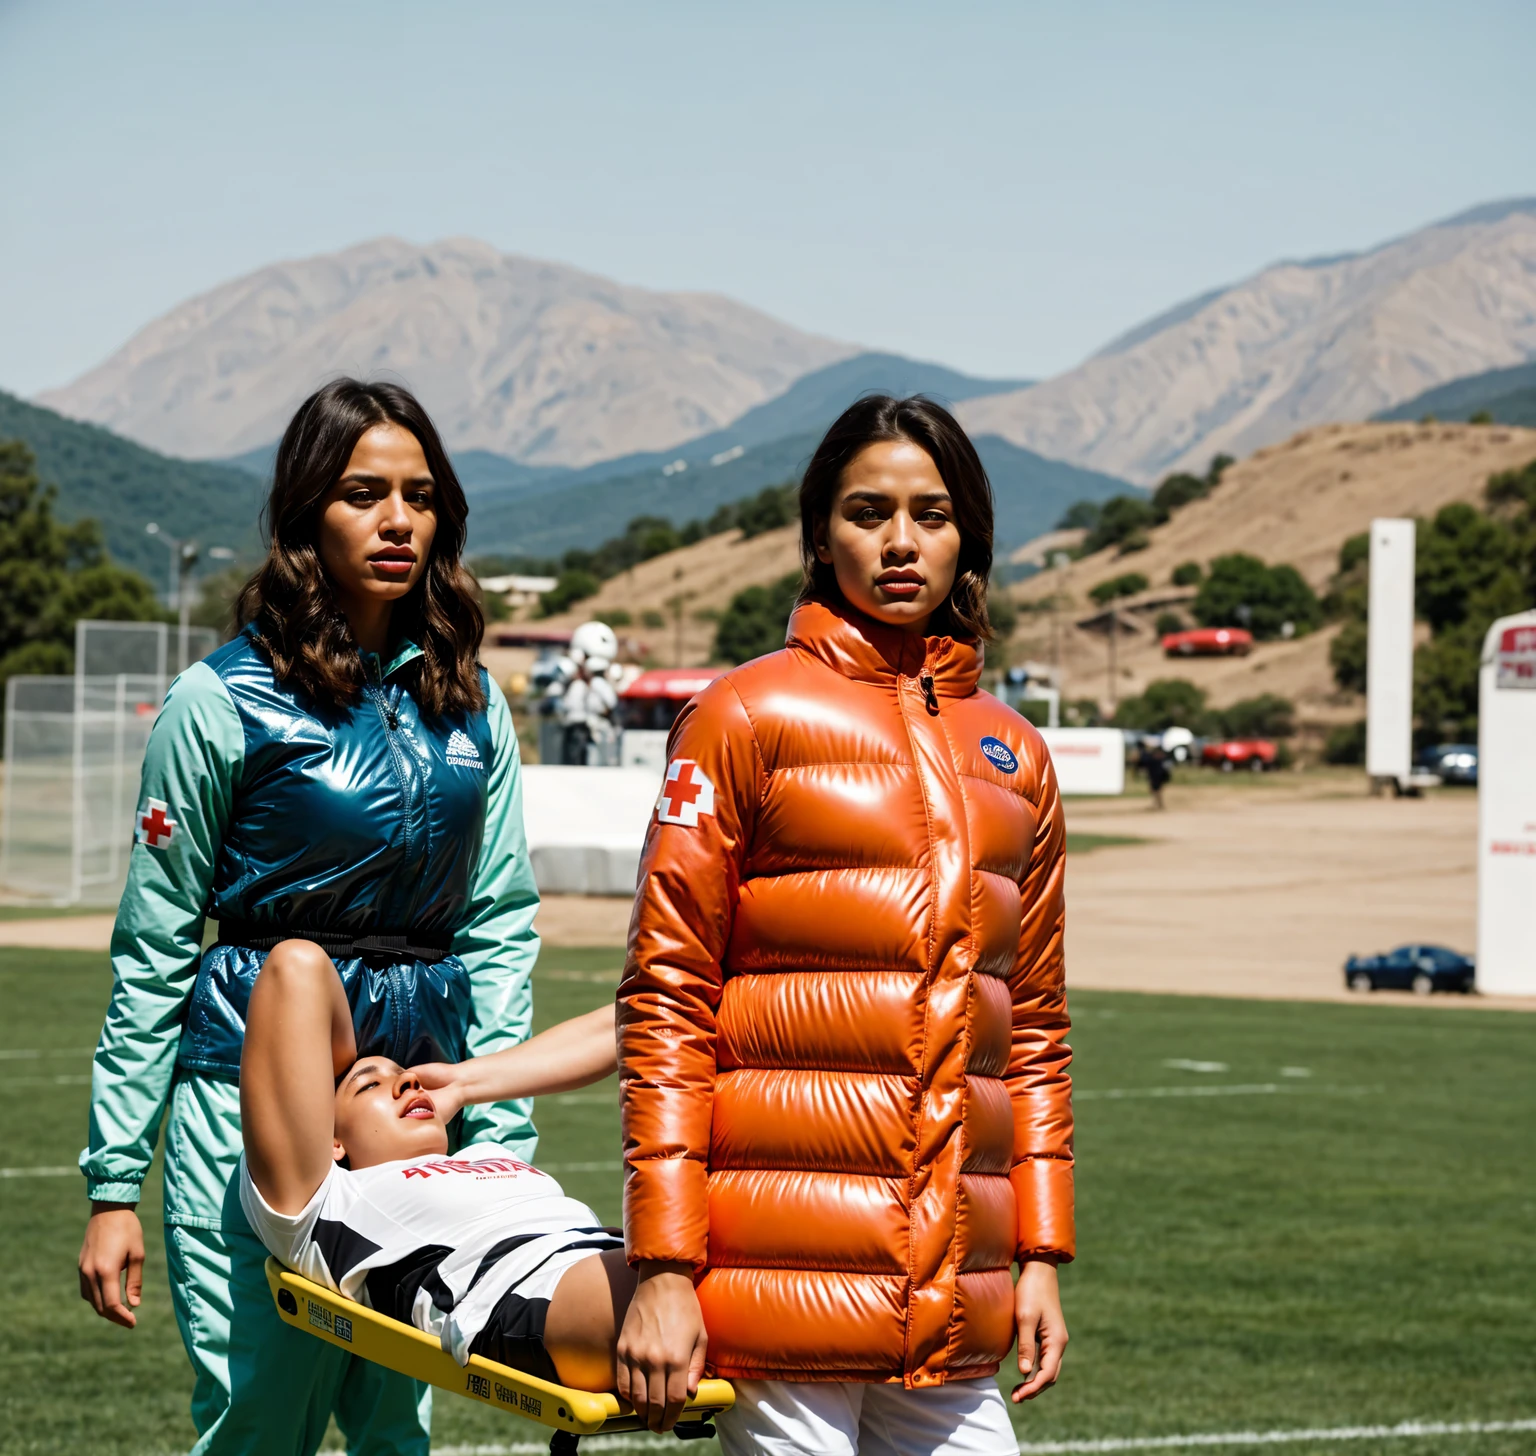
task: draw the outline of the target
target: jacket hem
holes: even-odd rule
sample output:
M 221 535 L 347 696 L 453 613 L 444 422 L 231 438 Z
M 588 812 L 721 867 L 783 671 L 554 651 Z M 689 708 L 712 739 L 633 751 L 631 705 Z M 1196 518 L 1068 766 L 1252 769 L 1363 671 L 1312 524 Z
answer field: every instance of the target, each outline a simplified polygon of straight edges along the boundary
M 924 1384 L 941 1384 L 994 1377 L 1001 1368 L 1002 1360 L 959 1369 L 928 1372 L 865 1369 L 804 1371 L 791 1368 L 764 1367 L 707 1362 L 706 1372 L 710 1377 L 734 1380 L 769 1380 L 800 1383 L 907 1383 L 912 1376 L 922 1373 L 927 1377 Z
M 94 1202 L 139 1203 L 142 1197 L 142 1180 L 120 1179 L 100 1179 L 86 1175 L 86 1193 L 89 1200 Z

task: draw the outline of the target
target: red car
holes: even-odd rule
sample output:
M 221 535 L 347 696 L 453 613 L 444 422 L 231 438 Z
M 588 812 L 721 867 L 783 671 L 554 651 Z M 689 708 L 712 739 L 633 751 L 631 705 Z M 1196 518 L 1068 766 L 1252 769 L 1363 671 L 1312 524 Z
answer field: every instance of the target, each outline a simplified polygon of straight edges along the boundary
M 1254 640 L 1251 633 L 1241 628 L 1216 627 L 1195 629 L 1167 634 L 1161 639 L 1161 647 L 1169 657 L 1203 655 L 1247 655 L 1251 650 Z
M 1242 767 L 1259 773 L 1276 765 L 1277 749 L 1275 742 L 1261 739 L 1234 739 L 1206 742 L 1202 748 L 1201 759 L 1204 764 L 1229 772 Z

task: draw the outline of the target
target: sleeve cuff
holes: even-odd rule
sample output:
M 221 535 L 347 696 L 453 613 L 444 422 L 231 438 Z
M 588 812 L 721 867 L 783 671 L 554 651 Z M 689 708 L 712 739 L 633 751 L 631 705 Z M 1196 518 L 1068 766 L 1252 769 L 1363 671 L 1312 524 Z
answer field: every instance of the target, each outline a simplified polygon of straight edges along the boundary
M 110 1181 L 93 1178 L 86 1176 L 86 1196 L 93 1202 L 108 1202 L 137 1204 L 141 1199 L 142 1181 Z
M 685 1263 L 697 1270 L 707 1265 L 708 1253 L 707 1172 L 702 1162 L 686 1157 L 627 1160 L 624 1194 L 625 1231 L 629 1263 L 633 1266 L 645 1261 Z
M 1037 1254 L 1053 1254 L 1066 1263 L 1075 1256 L 1074 1169 L 1071 1159 L 1035 1157 L 1016 1165 L 1011 1173 L 1018 1213 L 1016 1257 L 1021 1260 Z

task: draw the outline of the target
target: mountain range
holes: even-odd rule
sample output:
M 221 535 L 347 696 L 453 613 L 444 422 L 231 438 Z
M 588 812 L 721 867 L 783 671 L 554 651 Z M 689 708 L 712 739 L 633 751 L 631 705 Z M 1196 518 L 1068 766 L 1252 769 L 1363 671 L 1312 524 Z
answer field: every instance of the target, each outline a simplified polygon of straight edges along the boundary
M 1447 381 L 1536 357 L 1536 197 L 1481 206 L 1365 252 L 1274 265 L 1235 285 L 1203 294 L 1126 333 L 1078 367 L 1026 390 L 972 401 L 960 411 L 965 425 L 975 433 L 992 433 L 1038 452 L 1149 484 L 1173 470 L 1202 470 L 1217 451 L 1241 457 L 1321 421 L 1363 420 Z
M 384 238 L 328 256 L 275 265 L 202 294 L 146 326 L 106 362 L 39 402 L 170 453 L 217 457 L 262 476 L 287 415 L 307 391 L 341 371 L 401 379 L 418 391 L 441 425 L 473 503 L 471 542 L 479 550 L 543 552 L 602 539 L 642 512 L 682 521 L 795 474 L 834 415 L 866 389 L 929 392 L 955 405 L 996 478 L 1001 546 L 1045 528 L 1070 499 L 1103 497 L 1178 469 L 1202 470 L 1216 451 L 1242 456 L 1313 424 L 1403 411 L 1449 415 L 1530 408 L 1528 365 L 1536 358 L 1536 198 L 1481 206 L 1364 252 L 1276 264 L 1235 285 L 1208 291 L 1129 330 L 1079 366 L 1044 382 L 988 379 L 807 334 L 723 297 L 640 289 L 462 239 L 421 246 Z M 201 498 L 219 531 L 242 498 L 228 473 L 182 481 L 188 502 Z M 95 513 L 134 516 L 98 482 Z M 31 425 L 56 434 L 63 420 L 37 415 Z M 63 508 L 79 512 L 62 473 Z
M 663 450 L 729 423 L 811 370 L 856 352 L 854 346 L 809 335 L 718 294 L 660 292 L 621 284 L 566 266 L 503 253 L 476 239 L 453 239 L 422 246 L 384 237 L 330 255 L 276 264 L 192 298 L 141 329 L 111 357 L 72 383 L 38 396 L 38 403 L 109 428 L 161 451 L 186 456 L 223 456 L 264 447 L 277 439 L 297 404 L 324 380 L 345 373 L 401 379 L 418 393 L 453 447 L 486 449 L 532 464 L 580 465 L 643 449 Z

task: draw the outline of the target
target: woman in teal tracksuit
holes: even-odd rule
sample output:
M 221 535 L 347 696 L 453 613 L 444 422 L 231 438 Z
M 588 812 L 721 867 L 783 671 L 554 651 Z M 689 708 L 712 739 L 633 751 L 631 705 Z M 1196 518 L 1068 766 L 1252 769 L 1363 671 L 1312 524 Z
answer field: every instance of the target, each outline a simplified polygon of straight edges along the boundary
M 354 1359 L 280 1323 L 263 1280 L 263 1251 L 241 1215 L 235 1178 L 241 1147 L 238 1075 L 246 1003 L 266 950 L 289 935 L 317 941 L 333 955 L 353 1008 L 359 1055 L 378 1051 L 405 1065 L 482 1054 L 527 1038 L 537 896 L 523 838 L 518 745 L 504 700 L 475 661 L 483 622 L 460 563 L 467 505 L 432 423 L 403 389 L 337 380 L 302 405 L 279 446 L 269 507 L 270 555 L 241 595 L 242 634 L 174 682 L 148 743 L 130 872 L 111 943 L 115 985 L 95 1059 L 88 1147 L 80 1159 L 93 1209 L 80 1258 L 81 1293 L 105 1317 L 132 1328 L 145 1251 L 135 1208 L 163 1118 L 167 1121 L 164 1179 L 166 1246 L 176 1317 L 196 1375 L 192 1410 L 200 1453 L 313 1453 L 333 1412 L 355 1453 L 426 1453 L 430 1412 L 427 1388 Z M 526 1102 L 466 1110 L 461 1141 L 496 1141 L 529 1160 L 536 1141 Z M 205 916 L 218 924 L 218 943 L 201 953 Z

